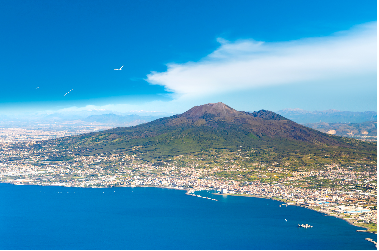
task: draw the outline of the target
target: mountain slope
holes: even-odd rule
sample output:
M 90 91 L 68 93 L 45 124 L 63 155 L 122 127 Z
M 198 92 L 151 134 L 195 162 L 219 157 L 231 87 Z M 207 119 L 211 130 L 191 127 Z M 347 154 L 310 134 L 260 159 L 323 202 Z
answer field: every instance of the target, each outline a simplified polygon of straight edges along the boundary
M 215 103 L 195 107 L 182 114 L 159 119 L 148 123 L 132 127 L 120 127 L 100 132 L 92 133 L 52 140 L 47 143 L 59 149 L 61 155 L 68 151 L 75 155 L 89 155 L 109 152 L 126 153 L 132 153 L 137 155 L 141 158 L 150 161 L 156 159 L 165 159 L 184 154 L 195 154 L 201 152 L 209 152 L 215 150 L 225 150 L 234 152 L 238 150 L 256 149 L 258 159 L 266 155 L 265 159 L 272 161 L 281 161 L 281 159 L 295 154 L 299 158 L 304 155 L 325 156 L 333 156 L 337 158 L 344 156 L 355 159 L 361 157 L 376 160 L 376 145 L 345 138 L 331 136 L 298 124 L 275 113 L 263 110 L 251 113 L 237 111 L 222 103 Z

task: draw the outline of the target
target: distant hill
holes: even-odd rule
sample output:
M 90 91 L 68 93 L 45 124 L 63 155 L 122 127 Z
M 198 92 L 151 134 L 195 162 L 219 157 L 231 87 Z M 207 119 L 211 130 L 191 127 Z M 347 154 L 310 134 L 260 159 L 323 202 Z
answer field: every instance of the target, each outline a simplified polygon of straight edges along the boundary
M 358 112 L 344 111 L 333 110 L 317 111 L 308 111 L 300 109 L 286 109 L 276 112 L 279 114 L 289 119 L 301 124 L 310 123 L 326 122 L 327 123 L 360 123 L 368 121 L 377 121 L 377 112 L 373 111 Z
M 110 113 L 111 114 L 93 115 L 86 117 L 88 118 L 82 119 L 82 120 L 86 122 L 96 122 L 106 124 L 120 124 L 135 125 L 152 121 L 158 118 L 160 118 L 160 116 L 149 116 L 131 115 L 127 115 L 123 116 Z
M 376 160 L 376 144 L 363 142 L 352 139 L 332 136 L 298 124 L 280 115 L 270 111 L 262 110 L 255 112 L 249 112 L 237 111 L 222 103 L 213 103 L 200 106 L 196 106 L 182 114 L 158 119 L 141 125 L 130 127 L 120 127 L 104 131 L 73 136 L 41 142 L 41 146 L 46 149 L 50 146 L 60 150 L 51 152 L 54 156 L 73 155 L 88 155 L 108 153 L 129 153 L 136 154 L 139 158 L 149 161 L 163 159 L 169 159 L 174 156 L 190 154 L 199 154 L 214 151 L 221 151 L 225 150 L 230 152 L 247 151 L 254 152 L 254 159 L 263 161 L 280 162 L 286 159 L 290 162 L 307 165 L 322 164 L 321 158 L 330 161 L 336 160 L 348 163 L 363 158 L 368 161 Z
M 350 137 L 363 140 L 372 141 L 376 141 L 377 135 L 377 121 L 369 121 L 361 123 L 328 123 L 324 122 L 314 123 L 308 123 L 303 125 L 320 131 L 328 134 L 341 136 L 346 137 Z
M 28 113 L 20 114 L 4 115 L 0 114 L 0 122 L 11 121 L 21 124 L 33 122 L 34 123 L 53 123 L 57 122 L 62 123 L 67 122 L 71 122 L 75 121 L 76 123 L 85 122 L 96 122 L 104 124 L 129 126 L 147 122 L 166 116 L 170 115 L 169 113 L 152 111 L 134 111 L 134 114 L 129 114 L 132 112 L 119 113 L 115 114 L 109 110 L 84 110 L 82 111 L 67 111 L 55 112 L 50 114 L 44 113 Z

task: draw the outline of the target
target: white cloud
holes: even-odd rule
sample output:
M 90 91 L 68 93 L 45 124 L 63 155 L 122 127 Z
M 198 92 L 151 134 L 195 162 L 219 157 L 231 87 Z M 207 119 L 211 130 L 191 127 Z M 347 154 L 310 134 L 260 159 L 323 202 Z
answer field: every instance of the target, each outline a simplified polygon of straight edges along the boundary
M 245 40 L 229 42 L 221 38 L 217 39 L 221 46 L 216 50 L 198 62 L 189 62 L 182 64 L 169 64 L 166 72 L 151 72 L 146 79 L 150 84 L 161 85 L 183 98 L 189 98 L 226 93 L 230 91 L 247 90 L 259 87 L 297 83 L 306 83 L 338 79 L 376 74 L 376 22 L 357 26 L 348 31 L 339 32 L 327 37 L 310 38 L 293 41 L 268 43 L 251 40 Z

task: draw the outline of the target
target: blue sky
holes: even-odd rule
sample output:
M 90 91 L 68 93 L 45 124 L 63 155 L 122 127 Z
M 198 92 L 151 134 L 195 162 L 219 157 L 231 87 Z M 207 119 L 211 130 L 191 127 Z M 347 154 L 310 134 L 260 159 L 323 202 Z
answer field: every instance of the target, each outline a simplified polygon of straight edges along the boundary
M 223 102 L 238 110 L 252 111 L 262 109 L 275 111 L 287 108 L 299 108 L 309 110 L 321 110 L 332 109 L 356 111 L 376 110 L 377 105 L 376 64 L 376 1 L 339 1 L 335 0 L 301 1 L 208 0 L 110 1 L 28 1 L 8 0 L 0 2 L 0 34 L 0 69 L 0 114 L 43 111 L 76 111 L 92 109 L 103 109 L 122 112 L 133 110 L 158 111 L 180 113 L 196 105 L 214 102 Z M 124 65 L 121 71 L 113 70 Z

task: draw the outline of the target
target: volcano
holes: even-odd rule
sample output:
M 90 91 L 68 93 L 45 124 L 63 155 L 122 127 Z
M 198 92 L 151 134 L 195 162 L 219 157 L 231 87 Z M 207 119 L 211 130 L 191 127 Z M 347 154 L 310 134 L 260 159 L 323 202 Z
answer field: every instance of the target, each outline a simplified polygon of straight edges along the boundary
M 230 151 L 236 151 L 240 149 L 269 149 L 277 154 L 278 158 L 282 156 L 287 156 L 293 152 L 304 154 L 326 154 L 340 152 L 348 152 L 357 154 L 370 152 L 371 157 L 375 155 L 376 145 L 355 140 L 326 134 L 298 124 L 280 115 L 270 111 L 264 110 L 253 112 L 238 111 L 220 102 L 196 106 L 181 114 L 155 120 L 151 122 L 131 127 L 119 127 L 104 131 L 72 136 L 48 141 L 42 144 L 54 145 L 59 149 L 70 152 L 76 155 L 86 155 L 115 152 L 119 153 L 126 152 L 133 152 L 138 153 L 140 158 L 148 160 L 155 158 L 169 158 L 173 156 L 223 149 Z

